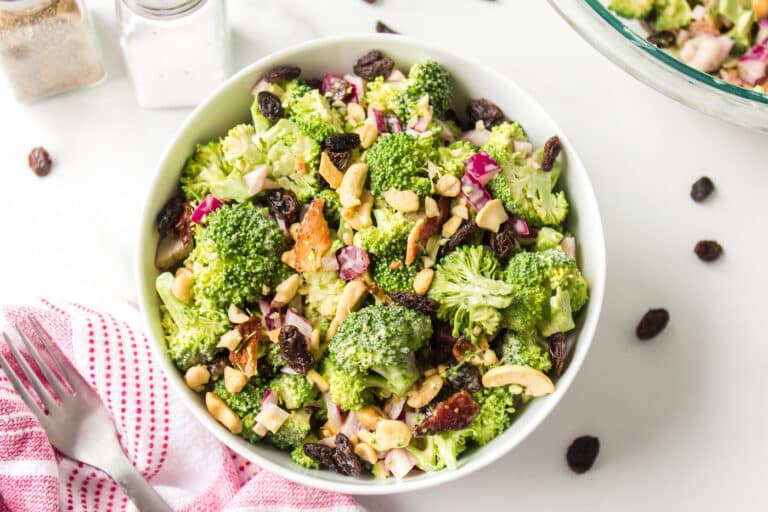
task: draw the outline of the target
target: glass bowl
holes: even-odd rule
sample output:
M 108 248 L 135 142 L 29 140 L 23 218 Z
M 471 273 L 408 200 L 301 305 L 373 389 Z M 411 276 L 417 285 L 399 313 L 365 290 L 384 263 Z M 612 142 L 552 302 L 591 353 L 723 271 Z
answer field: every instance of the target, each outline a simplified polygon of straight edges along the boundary
M 624 20 L 614 15 L 601 0 L 548 0 L 551 4 L 570 25 L 590 44 L 631 75 L 673 99 L 697 110 L 741 126 L 768 132 L 768 95 L 731 84 L 709 74 L 696 70 L 647 41 L 639 24 L 635 21 Z

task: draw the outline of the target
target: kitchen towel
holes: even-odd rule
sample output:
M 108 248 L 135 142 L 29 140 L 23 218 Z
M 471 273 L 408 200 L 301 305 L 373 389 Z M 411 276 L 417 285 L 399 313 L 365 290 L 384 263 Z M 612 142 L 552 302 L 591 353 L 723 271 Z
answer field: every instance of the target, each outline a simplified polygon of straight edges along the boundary
M 355 512 L 363 510 L 351 497 L 302 486 L 279 477 L 240 457 L 219 442 L 201 426 L 172 394 L 167 380 L 158 366 L 154 364 L 148 338 L 141 332 L 137 311 L 126 306 L 110 313 L 76 304 L 41 300 L 33 305 L 4 307 L 3 312 L 6 325 L 20 324 L 29 337 L 36 339 L 26 317 L 34 315 L 101 398 L 112 416 L 124 450 L 134 464 L 174 509 L 179 511 L 276 512 L 292 511 Z M 86 511 L 90 512 L 136 510 L 118 486 L 102 471 L 66 458 L 54 451 L 40 425 L 15 392 L 10 382 L 0 368 L 0 512 Z M 4 354 L 10 353 L 4 343 L 0 343 Z

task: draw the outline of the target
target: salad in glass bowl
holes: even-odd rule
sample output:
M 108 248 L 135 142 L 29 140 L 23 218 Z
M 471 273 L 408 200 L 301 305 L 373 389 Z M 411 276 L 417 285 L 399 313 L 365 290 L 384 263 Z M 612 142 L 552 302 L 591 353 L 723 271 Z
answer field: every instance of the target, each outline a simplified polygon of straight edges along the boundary
M 461 117 L 454 110 L 454 81 L 442 64 L 428 59 L 401 71 L 383 52 L 374 50 L 361 57 L 346 76 L 328 73 L 317 79 L 302 77 L 301 68 L 287 64 L 273 68 L 254 84 L 250 122 L 232 127 L 224 137 L 199 145 L 183 167 L 178 192 L 157 214 L 156 282 L 168 354 L 190 388 L 202 394 L 209 413 L 234 434 L 290 452 L 294 463 L 309 469 L 328 468 L 346 476 L 386 478 L 456 468 L 462 451 L 487 444 L 505 431 L 528 401 L 554 392 L 556 378 L 566 370 L 566 334 L 575 328 L 575 317 L 588 301 L 589 287 L 575 259 L 576 241 L 564 228 L 570 204 L 557 182 L 562 172 L 559 138 L 554 134 L 542 148 L 534 148 L 522 127 L 487 98 L 470 99 Z

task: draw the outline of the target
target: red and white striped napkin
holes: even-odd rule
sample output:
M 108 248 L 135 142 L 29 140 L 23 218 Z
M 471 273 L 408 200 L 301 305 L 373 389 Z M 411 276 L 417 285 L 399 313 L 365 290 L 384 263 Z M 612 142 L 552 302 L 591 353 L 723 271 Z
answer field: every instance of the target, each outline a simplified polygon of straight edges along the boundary
M 42 300 L 32 306 L 7 306 L 3 312 L 7 325 L 21 324 L 31 338 L 33 332 L 25 319 L 30 313 L 35 316 L 102 399 L 113 417 L 123 448 L 133 463 L 176 511 L 230 511 L 285 512 L 290 510 L 355 512 L 363 510 L 351 497 L 327 492 L 292 483 L 254 465 L 223 446 L 198 423 L 171 394 L 167 380 L 153 360 L 148 340 L 138 327 L 138 314 L 128 308 L 119 314 L 105 313 L 72 303 L 58 303 Z M 0 368 L 0 511 L 27 512 L 72 511 L 112 511 L 135 510 L 117 485 L 103 472 L 64 457 L 54 451 L 40 425 L 14 391 L 8 379 Z M 4 343 L 0 343 L 4 354 L 8 353 Z

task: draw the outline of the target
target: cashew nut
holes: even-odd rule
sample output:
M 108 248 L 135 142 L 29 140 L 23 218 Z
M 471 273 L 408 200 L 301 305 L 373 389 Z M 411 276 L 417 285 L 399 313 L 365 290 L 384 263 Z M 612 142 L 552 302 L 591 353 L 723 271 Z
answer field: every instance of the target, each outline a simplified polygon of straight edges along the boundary
M 378 423 L 381 420 L 385 418 L 383 411 L 379 408 L 373 405 L 369 405 L 357 411 L 356 413 L 358 421 L 367 428 L 371 430 L 375 430 Z
M 218 421 L 225 426 L 228 430 L 234 434 L 238 434 L 242 432 L 242 421 L 237 416 L 218 396 L 208 391 L 205 396 L 205 401 L 208 412 Z
M 495 199 L 486 203 L 477 214 L 476 221 L 478 227 L 494 232 L 498 232 L 500 225 L 507 221 L 509 217 L 500 199 Z
M 435 186 L 435 192 L 439 195 L 446 197 L 454 197 L 458 196 L 461 188 L 461 184 L 458 178 L 452 175 L 446 174 L 441 176 Z
M 360 442 L 355 446 L 354 451 L 357 455 L 363 459 L 371 464 L 375 464 L 378 460 L 378 456 L 375 449 L 371 446 L 366 443 Z
M 408 395 L 407 405 L 415 409 L 419 409 L 430 403 L 439 393 L 443 386 L 443 378 L 438 375 L 433 375 L 424 380 L 424 381 L 420 387 L 410 392 Z
M 234 304 L 230 304 L 227 314 L 230 321 L 235 324 L 239 324 L 245 322 L 250 318 L 248 314 Z
M 189 368 L 185 374 L 185 381 L 188 387 L 189 387 L 195 391 L 199 392 L 203 390 L 210 379 L 210 373 L 206 366 L 202 365 L 197 365 Z
M 362 430 L 357 434 L 360 440 L 372 446 L 378 451 L 384 451 L 395 448 L 404 448 L 408 446 L 412 437 L 412 432 L 410 427 L 404 422 L 395 420 L 387 420 L 383 419 L 378 422 L 375 433 Z
M 550 379 L 546 375 L 539 371 L 527 366 L 507 364 L 493 368 L 483 375 L 482 382 L 484 387 L 498 387 L 511 384 L 516 384 L 525 387 L 528 394 L 534 397 L 540 397 L 551 393 L 555 390 L 554 385 Z
M 180 267 L 176 272 L 171 288 L 172 294 L 180 301 L 186 304 L 190 302 L 192 297 L 194 280 L 192 272 L 185 267 Z
M 413 287 L 415 292 L 421 295 L 425 294 L 431 285 L 432 280 L 434 276 L 434 270 L 430 268 L 425 268 L 418 272 L 414 279 Z
M 409 213 L 419 211 L 419 196 L 414 192 L 407 190 L 390 189 L 384 192 L 383 195 L 386 202 L 394 209 L 403 213 Z
M 224 384 L 227 391 L 231 393 L 237 393 L 241 391 L 248 381 L 248 377 L 241 370 L 228 366 L 224 367 Z

